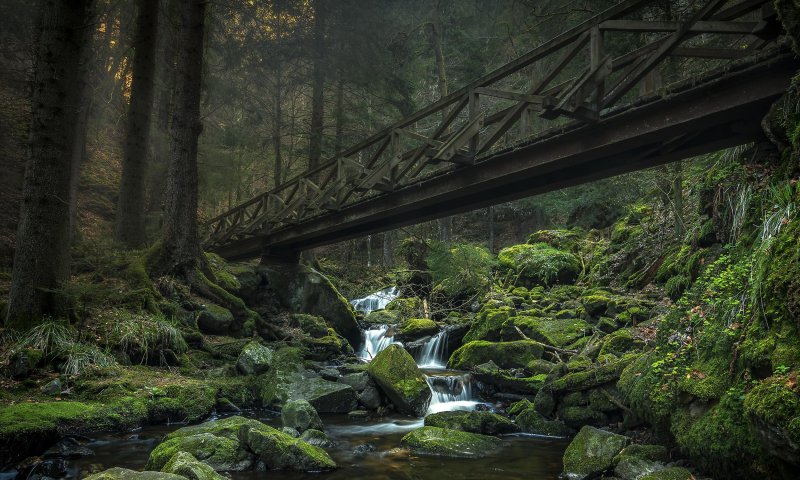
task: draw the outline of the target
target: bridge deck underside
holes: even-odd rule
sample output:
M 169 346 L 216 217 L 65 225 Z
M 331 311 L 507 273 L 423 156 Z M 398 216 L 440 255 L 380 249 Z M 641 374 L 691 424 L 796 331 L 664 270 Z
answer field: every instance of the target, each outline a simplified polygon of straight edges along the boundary
M 563 133 L 552 135 L 482 159 L 474 165 L 465 166 L 448 173 L 309 220 L 261 235 L 231 241 L 214 249 L 223 257 L 236 260 L 311 248 L 455 214 L 662 164 L 761 139 L 761 121 L 772 103 L 785 92 L 798 65 L 792 57 L 783 55 L 735 72 L 728 72 L 696 86 L 653 100 L 643 105 L 630 107 L 604 117 L 598 122 L 564 129 Z

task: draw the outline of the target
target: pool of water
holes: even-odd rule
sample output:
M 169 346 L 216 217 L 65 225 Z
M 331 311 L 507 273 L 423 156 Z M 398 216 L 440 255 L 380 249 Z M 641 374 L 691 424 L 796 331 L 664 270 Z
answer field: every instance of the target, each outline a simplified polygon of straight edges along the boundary
M 326 433 L 337 445 L 327 450 L 339 467 L 338 471 L 316 474 L 285 471 L 253 472 L 231 472 L 233 480 L 253 480 L 266 478 L 286 480 L 301 479 L 412 479 L 416 480 L 449 478 L 458 479 L 557 479 L 562 467 L 561 459 L 568 440 L 522 435 L 503 436 L 505 447 L 499 453 L 483 459 L 457 459 L 417 456 L 398 448 L 402 437 L 407 433 L 423 425 L 423 420 L 406 417 L 385 418 L 359 422 L 355 422 L 344 415 L 322 415 Z M 122 467 L 137 470 L 143 470 L 150 452 L 166 434 L 181 426 L 174 425 L 145 427 L 129 433 L 104 434 L 94 437 L 86 446 L 94 451 L 95 455 L 73 461 L 71 472 L 71 478 L 81 478 L 93 472 L 113 467 Z M 251 412 L 246 415 L 280 428 L 280 418 L 268 412 Z M 372 444 L 376 451 L 363 455 L 354 455 L 354 449 L 361 444 Z

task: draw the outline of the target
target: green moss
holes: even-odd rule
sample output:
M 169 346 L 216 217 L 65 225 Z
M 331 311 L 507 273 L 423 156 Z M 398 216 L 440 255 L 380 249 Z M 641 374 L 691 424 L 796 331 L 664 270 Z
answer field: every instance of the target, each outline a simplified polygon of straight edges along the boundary
M 658 429 L 663 428 L 676 402 L 677 390 L 668 378 L 662 377 L 660 367 L 664 363 L 658 352 L 650 352 L 641 356 L 632 362 L 623 370 L 617 383 L 618 387 L 625 396 L 628 404 L 640 415 Z
M 416 317 L 422 313 L 422 309 L 421 307 L 422 303 L 420 299 L 415 297 L 410 298 L 397 298 L 388 303 L 385 310 L 399 313 L 400 319 L 404 319 Z
M 740 391 L 732 389 L 723 396 L 720 401 L 706 412 L 696 416 L 686 410 L 679 410 L 671 415 L 671 431 L 682 451 L 691 457 L 697 465 L 716 476 L 727 477 L 735 477 L 741 475 L 747 478 L 757 474 L 750 470 L 753 466 L 752 459 L 759 456 L 759 448 L 757 440 L 752 434 L 747 423 L 742 400 L 743 396 Z
M 495 341 L 500 340 L 500 335 L 502 328 L 505 323 L 515 312 L 514 308 L 508 307 L 492 308 L 484 306 L 472 324 L 463 341 L 466 343 L 477 340 L 491 340 Z
M 581 239 L 586 233 L 579 228 L 575 228 L 570 230 L 558 229 L 560 230 L 540 230 L 530 235 L 527 240 L 527 244 L 533 244 L 544 243 L 556 249 L 561 250 L 575 252 Z
M 776 430 L 783 431 L 788 438 L 796 444 L 800 443 L 800 396 L 797 391 L 790 388 L 791 382 L 787 376 L 776 376 L 765 380 L 746 394 L 744 402 L 744 408 L 748 415 L 769 425 Z
M 408 448 L 416 454 L 423 455 L 463 458 L 478 458 L 492 455 L 502 448 L 503 442 L 495 437 L 429 426 L 426 426 L 413 431 L 402 438 L 401 446 Z
M 501 368 L 524 368 L 531 362 L 541 358 L 544 349 L 538 342 L 526 340 L 509 342 L 499 342 L 477 341 L 469 342 L 453 352 L 448 362 L 450 368 L 465 370 L 493 360 Z
M 393 325 L 399 323 L 402 319 L 400 312 L 389 310 L 376 310 L 371 312 L 365 317 L 364 322 L 369 325 Z
M 509 319 L 506 324 L 504 330 L 510 332 L 513 326 L 518 328 L 528 337 L 548 345 L 559 347 L 564 347 L 574 343 L 591 332 L 591 325 L 580 319 L 553 319 L 524 316 L 517 316 Z
M 369 364 L 368 372 L 373 379 L 401 411 L 418 416 L 423 416 L 430 401 L 431 393 L 424 376 L 419 370 L 413 357 L 399 345 L 391 345 L 378 354 Z
M 41 435 L 45 436 L 55 432 L 60 427 L 71 424 L 75 424 L 87 420 L 97 408 L 97 406 L 80 402 L 63 402 L 25 403 L 3 406 L 0 410 L 0 436 L 5 444 L 13 444 L 15 438 L 21 440 L 30 435 Z
M 610 353 L 620 357 L 633 348 L 634 342 L 631 332 L 627 329 L 621 329 L 604 337 L 602 346 L 599 355 L 602 355 Z
M 162 469 L 162 472 L 176 474 L 191 480 L 223 480 L 226 478 L 217 473 L 208 465 L 197 460 L 192 454 L 185 452 L 178 452 L 172 457 Z
M 550 388 L 556 392 L 582 391 L 615 381 L 620 377 L 622 371 L 637 358 L 637 355 L 631 354 L 624 357 L 616 362 L 602 365 L 598 365 L 593 368 L 578 372 L 568 374 L 554 381 L 550 384 Z
M 489 412 L 475 411 L 468 412 L 464 411 L 447 411 L 445 412 L 433 413 L 425 417 L 425 426 L 430 426 L 473 433 L 489 435 L 497 435 L 513 433 L 519 429 L 510 420 L 497 414 Z
M 695 478 L 690 471 L 682 467 L 668 467 L 668 468 L 648 474 L 640 478 L 640 480 L 692 480 Z
M 567 448 L 563 456 L 564 474 L 569 478 L 586 478 L 600 474 L 612 466 L 614 457 L 629 443 L 630 439 L 626 437 L 585 425 L 579 432 Z
M 521 431 L 534 434 L 558 437 L 566 437 L 574 433 L 574 430 L 568 427 L 561 422 L 552 420 L 547 420 L 532 406 L 521 411 L 517 416 L 515 421 Z
M 400 341 L 413 340 L 438 333 L 439 327 L 435 322 L 429 319 L 410 319 L 404 322 L 396 336 Z
M 322 317 L 306 314 L 292 314 L 290 318 L 289 325 L 293 327 L 302 329 L 306 333 L 316 338 L 324 336 L 328 334 L 328 325 Z
M 530 286 L 537 285 L 551 285 L 557 283 L 571 283 L 576 280 L 581 270 L 581 266 L 577 257 L 570 253 L 559 250 L 544 243 L 539 243 L 531 245 L 527 244 L 511 246 L 499 251 L 498 260 L 500 268 L 515 275 L 522 284 Z

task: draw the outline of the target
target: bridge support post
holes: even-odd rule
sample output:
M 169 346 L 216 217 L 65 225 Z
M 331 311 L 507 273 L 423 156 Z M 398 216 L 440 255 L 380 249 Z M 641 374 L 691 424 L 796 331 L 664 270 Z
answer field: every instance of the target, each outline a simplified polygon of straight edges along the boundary
M 297 265 L 300 261 L 300 252 L 301 251 L 287 248 L 282 248 L 268 247 L 262 249 L 260 263 L 263 265 Z

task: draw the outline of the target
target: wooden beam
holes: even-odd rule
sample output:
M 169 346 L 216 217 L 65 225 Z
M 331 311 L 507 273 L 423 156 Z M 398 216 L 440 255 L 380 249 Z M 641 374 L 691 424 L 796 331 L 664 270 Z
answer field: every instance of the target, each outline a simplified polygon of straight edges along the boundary
M 599 29 L 609 31 L 642 32 L 674 32 L 683 26 L 683 22 L 673 21 L 651 21 L 629 20 L 618 20 L 607 20 L 599 25 Z M 687 29 L 687 33 L 706 33 L 729 34 L 747 34 L 752 32 L 757 26 L 757 22 L 710 21 L 697 21 Z
M 477 94 L 513 100 L 530 104 L 540 105 L 545 97 L 539 95 L 533 95 L 529 94 L 505 91 L 483 87 L 479 87 L 473 91 Z

